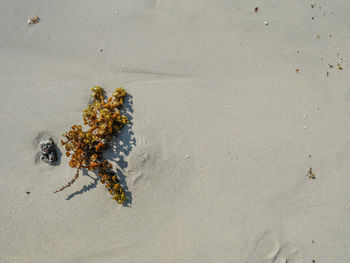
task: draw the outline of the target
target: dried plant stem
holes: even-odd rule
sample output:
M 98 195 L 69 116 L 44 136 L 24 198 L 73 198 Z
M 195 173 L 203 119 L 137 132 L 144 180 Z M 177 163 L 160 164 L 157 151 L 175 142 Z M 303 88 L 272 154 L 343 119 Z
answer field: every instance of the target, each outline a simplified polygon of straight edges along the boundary
M 76 172 L 74 177 L 69 183 L 62 187 L 58 190 L 53 193 L 57 193 L 61 191 L 62 191 L 70 186 L 76 181 L 79 176 L 79 168 Z

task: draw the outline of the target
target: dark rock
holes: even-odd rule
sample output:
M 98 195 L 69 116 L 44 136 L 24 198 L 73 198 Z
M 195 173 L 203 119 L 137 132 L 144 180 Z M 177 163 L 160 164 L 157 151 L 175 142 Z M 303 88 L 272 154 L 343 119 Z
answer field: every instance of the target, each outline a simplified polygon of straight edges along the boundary
M 57 153 L 55 147 L 54 142 L 52 138 L 48 137 L 48 138 L 43 139 L 40 143 L 41 154 L 40 159 L 45 162 L 49 163 L 51 165 L 57 164 L 56 163 L 58 159 L 57 156 Z

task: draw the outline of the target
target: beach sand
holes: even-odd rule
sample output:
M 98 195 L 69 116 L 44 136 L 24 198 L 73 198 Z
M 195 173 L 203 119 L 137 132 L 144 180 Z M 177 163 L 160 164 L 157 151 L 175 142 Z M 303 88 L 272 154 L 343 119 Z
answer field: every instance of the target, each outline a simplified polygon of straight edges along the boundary
M 348 262 L 350 258 L 350 106 L 350 79 L 348 74 L 350 53 L 350 1 L 342 0 L 312 2 L 301 0 L 278 1 L 224 0 L 211 1 L 165 0 L 72 1 L 4 0 L 0 2 L 0 115 L 1 119 L 0 140 L 0 262 L 70 263 L 81 262 L 238 262 L 256 263 Z M 114 89 L 123 86 L 128 92 L 126 110 L 131 122 L 114 141 L 114 146 L 107 153 L 115 168 L 119 167 L 129 191 L 127 206 L 117 205 L 93 173 L 85 173 L 71 187 L 57 194 L 52 193 L 70 181 L 74 174 L 60 144 L 59 165 L 51 166 L 35 159 L 39 149 L 38 140 L 44 135 L 50 135 L 57 142 L 74 123 L 82 123 L 81 113 L 89 104 L 90 88 L 95 85 L 101 85 L 110 97 Z M 28 25 L 27 20 L 36 15 L 41 19 L 38 24 Z M 309 179 L 308 174 L 310 166 L 317 179 Z

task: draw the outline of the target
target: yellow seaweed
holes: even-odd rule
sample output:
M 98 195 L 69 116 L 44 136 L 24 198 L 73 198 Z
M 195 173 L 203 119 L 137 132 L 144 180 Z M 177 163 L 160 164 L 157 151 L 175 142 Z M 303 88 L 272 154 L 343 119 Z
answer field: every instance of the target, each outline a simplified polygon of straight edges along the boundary
M 95 86 L 91 89 L 93 101 L 83 112 L 83 117 L 84 125 L 88 125 L 88 131 L 83 131 L 82 125 L 72 125 L 71 130 L 62 135 L 66 140 L 61 140 L 61 144 L 65 146 L 66 151 L 66 156 L 70 159 L 69 166 L 77 170 L 74 177 L 69 183 L 58 190 L 55 193 L 62 191 L 76 181 L 79 175 L 79 170 L 84 169 L 92 170 L 99 169 L 98 174 L 101 178 L 101 183 L 105 184 L 108 191 L 119 204 L 123 204 L 126 200 L 125 192 L 119 181 L 118 176 L 112 171 L 113 165 L 106 160 L 103 160 L 102 152 L 106 147 L 106 143 L 111 141 L 113 135 L 122 129 L 129 121 L 118 109 L 123 105 L 124 99 L 127 94 L 123 88 L 117 88 L 109 99 L 105 101 L 103 96 L 104 91 L 100 86 Z

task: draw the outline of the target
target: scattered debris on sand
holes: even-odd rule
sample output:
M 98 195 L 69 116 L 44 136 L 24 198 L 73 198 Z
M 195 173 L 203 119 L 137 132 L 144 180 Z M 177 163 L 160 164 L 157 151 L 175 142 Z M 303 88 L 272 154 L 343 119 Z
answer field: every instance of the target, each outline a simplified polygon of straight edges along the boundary
M 311 167 L 310 167 L 308 171 L 308 177 L 311 179 L 316 179 L 316 177 Z
M 257 12 L 258 12 L 259 8 L 257 7 L 255 7 L 254 11 Z
M 33 17 L 29 19 L 28 18 L 27 24 L 30 25 L 37 24 L 40 20 L 41 19 L 37 16 L 35 16 Z
M 55 148 L 53 139 L 50 137 L 48 137 L 40 141 L 41 156 L 40 157 L 41 160 L 50 164 L 51 165 L 57 164 L 56 163 L 58 159 L 56 149 Z

